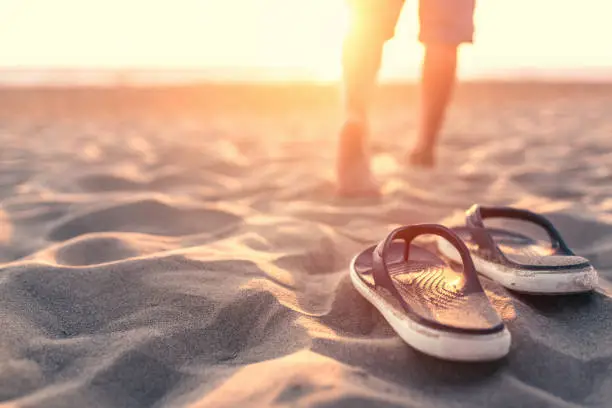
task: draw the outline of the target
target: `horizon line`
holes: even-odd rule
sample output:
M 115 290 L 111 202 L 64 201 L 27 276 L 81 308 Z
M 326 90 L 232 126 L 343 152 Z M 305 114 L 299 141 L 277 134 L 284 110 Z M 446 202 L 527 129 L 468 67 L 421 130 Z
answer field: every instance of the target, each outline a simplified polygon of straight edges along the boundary
M 4 88 L 41 87 L 126 87 L 169 86 L 194 86 L 212 84 L 244 85 L 255 84 L 336 84 L 342 79 L 337 75 L 325 75 L 306 69 L 253 68 L 247 67 L 208 68 L 200 67 L 54 67 L 0 67 L 0 86 Z M 460 82 L 539 83 L 612 83 L 612 67 L 573 67 L 549 68 L 517 67 L 515 68 L 483 69 L 460 73 Z M 418 75 L 401 74 L 394 71 L 381 76 L 379 83 L 384 84 L 411 84 L 418 81 Z

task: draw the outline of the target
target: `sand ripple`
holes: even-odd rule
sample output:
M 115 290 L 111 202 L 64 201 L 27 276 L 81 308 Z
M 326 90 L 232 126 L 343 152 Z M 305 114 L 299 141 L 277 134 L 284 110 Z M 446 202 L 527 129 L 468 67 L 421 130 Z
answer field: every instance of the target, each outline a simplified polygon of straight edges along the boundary
M 343 200 L 333 197 L 331 181 L 335 95 L 331 89 L 292 91 L 270 90 L 253 100 L 255 93 L 211 88 L 206 98 L 191 98 L 188 90 L 140 93 L 129 91 L 116 100 L 103 93 L 5 94 L 0 140 L 0 366 L 0 407 L 204 407 L 315 406 L 320 407 L 539 406 L 608 406 L 612 395 L 612 200 L 611 91 L 609 87 L 471 85 L 460 89 L 445 133 L 438 170 L 428 171 L 405 169 L 401 159 L 415 129 L 405 118 L 414 105 L 411 89 L 390 88 L 382 92 L 373 142 L 375 172 L 384 182 L 381 200 Z M 603 276 L 601 288 L 593 295 L 545 298 L 511 294 L 485 279 L 484 287 L 513 334 L 513 344 L 509 358 L 493 364 L 460 364 L 437 361 L 408 348 L 351 285 L 346 272 L 351 256 L 402 223 L 454 221 L 473 202 L 516 205 L 547 213 L 579 254 L 592 260 Z M 179 113 L 174 102 L 183 100 Z

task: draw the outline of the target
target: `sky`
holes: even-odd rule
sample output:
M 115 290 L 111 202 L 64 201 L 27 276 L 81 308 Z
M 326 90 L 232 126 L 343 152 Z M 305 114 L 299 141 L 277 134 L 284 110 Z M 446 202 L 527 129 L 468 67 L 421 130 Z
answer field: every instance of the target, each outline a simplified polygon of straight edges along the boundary
M 266 74 L 270 76 L 307 76 L 324 80 L 337 78 L 340 72 L 339 53 L 345 22 L 345 0 L 0 0 L 0 69 L 111 68 L 196 69 L 218 74 L 244 76 Z M 610 67 L 612 73 L 612 23 L 612 4 L 607 0 L 477 0 L 475 44 L 461 47 L 460 74 L 466 76 L 528 70 L 546 72 Z M 382 77 L 409 77 L 417 75 L 422 49 L 416 40 L 418 29 L 416 0 L 407 0 L 395 38 L 386 45 Z

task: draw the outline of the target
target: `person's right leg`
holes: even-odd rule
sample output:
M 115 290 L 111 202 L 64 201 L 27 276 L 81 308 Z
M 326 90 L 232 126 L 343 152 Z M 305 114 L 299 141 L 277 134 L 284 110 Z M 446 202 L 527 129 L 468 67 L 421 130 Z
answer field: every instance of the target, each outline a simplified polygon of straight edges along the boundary
M 458 47 L 463 43 L 472 43 L 474 28 L 473 18 L 475 6 L 475 0 L 420 0 L 419 13 L 421 30 L 419 38 L 426 48 L 422 68 L 420 116 L 416 143 L 408 156 L 409 161 L 415 165 L 429 167 L 434 165 L 434 157 L 438 137 L 456 79 L 456 74 Z
M 338 146 L 337 171 L 338 193 L 345 195 L 370 195 L 378 193 L 378 187 L 371 176 L 367 151 L 368 119 L 368 111 L 381 62 L 385 42 L 394 36 L 395 27 L 403 5 L 403 0 L 349 0 L 350 12 L 349 29 L 344 42 L 342 61 L 343 69 L 343 82 L 345 113 L 345 123 L 341 131 Z
M 456 79 L 457 57 L 458 50 L 456 45 L 436 44 L 431 44 L 425 46 L 425 53 L 422 65 L 420 92 L 420 110 L 417 140 L 408 156 L 409 161 L 413 165 L 424 167 L 433 167 L 435 162 L 435 151 L 439 134 Z

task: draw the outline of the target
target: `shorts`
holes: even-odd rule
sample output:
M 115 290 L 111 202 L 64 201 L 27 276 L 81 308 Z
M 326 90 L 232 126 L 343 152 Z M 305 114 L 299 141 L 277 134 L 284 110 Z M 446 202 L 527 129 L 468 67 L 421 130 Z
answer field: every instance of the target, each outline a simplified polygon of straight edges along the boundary
M 473 42 L 475 0 L 419 0 L 419 20 L 420 24 L 419 41 L 425 44 L 435 44 L 456 45 Z M 348 0 L 351 16 L 351 27 L 357 28 L 370 38 L 375 36 L 384 41 L 391 39 L 395 35 L 395 30 L 404 2 L 403 0 Z

